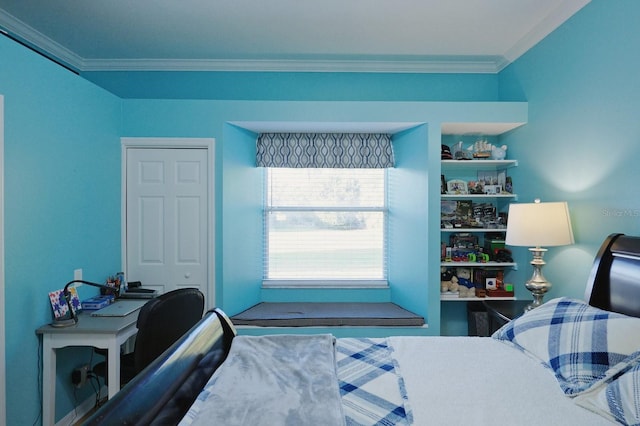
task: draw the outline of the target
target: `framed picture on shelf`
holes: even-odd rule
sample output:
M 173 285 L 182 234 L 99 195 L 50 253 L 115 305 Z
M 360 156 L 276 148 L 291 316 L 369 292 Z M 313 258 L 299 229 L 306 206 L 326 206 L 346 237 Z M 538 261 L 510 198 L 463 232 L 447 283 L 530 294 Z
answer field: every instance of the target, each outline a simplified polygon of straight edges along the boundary
M 478 180 L 483 186 L 492 185 L 497 185 L 498 183 L 498 172 L 496 171 L 487 171 L 482 170 L 478 171 Z
M 504 189 L 506 185 L 506 172 L 505 170 L 501 170 L 497 172 L 497 182 L 496 184 L 501 186 Z
M 484 188 L 484 193 L 487 194 L 495 195 L 503 193 L 502 192 L 502 186 L 500 185 L 485 185 Z
M 447 194 L 458 195 L 462 194 L 463 195 L 468 194 L 467 182 L 459 179 L 455 179 L 447 182 Z
M 462 222 L 465 226 L 469 226 L 470 221 L 473 217 L 473 204 L 471 200 L 456 200 L 456 215 L 458 220 Z
M 451 221 L 457 218 L 457 201 L 453 200 L 441 200 L 441 220 Z

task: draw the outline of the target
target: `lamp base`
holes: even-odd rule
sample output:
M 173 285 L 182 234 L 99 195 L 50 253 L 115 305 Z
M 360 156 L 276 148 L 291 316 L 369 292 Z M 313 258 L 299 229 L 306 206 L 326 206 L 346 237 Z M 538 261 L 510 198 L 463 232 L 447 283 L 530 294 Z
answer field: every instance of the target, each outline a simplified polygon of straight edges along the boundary
M 536 308 L 540 306 L 544 303 L 543 301 L 543 297 L 544 293 L 538 296 L 535 294 L 533 294 L 534 298 L 534 300 L 524 308 L 524 312 L 527 312 Z
M 543 259 L 544 254 L 548 249 L 537 247 L 528 249 L 533 253 L 533 259 L 530 263 L 533 267 L 533 274 L 530 280 L 525 283 L 525 287 L 532 293 L 534 301 L 525 308 L 525 312 L 534 309 L 543 304 L 544 295 L 552 286 L 552 284 L 546 280 L 542 273 L 542 267 L 546 264 Z

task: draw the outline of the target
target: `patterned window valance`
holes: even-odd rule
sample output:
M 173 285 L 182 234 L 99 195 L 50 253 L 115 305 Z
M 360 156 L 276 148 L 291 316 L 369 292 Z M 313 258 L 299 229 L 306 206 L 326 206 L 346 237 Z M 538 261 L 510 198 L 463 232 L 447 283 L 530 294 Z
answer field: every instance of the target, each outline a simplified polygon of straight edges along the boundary
M 386 134 L 346 133 L 264 133 L 257 138 L 257 167 L 320 168 L 388 168 L 394 166 L 393 152 L 390 136 Z

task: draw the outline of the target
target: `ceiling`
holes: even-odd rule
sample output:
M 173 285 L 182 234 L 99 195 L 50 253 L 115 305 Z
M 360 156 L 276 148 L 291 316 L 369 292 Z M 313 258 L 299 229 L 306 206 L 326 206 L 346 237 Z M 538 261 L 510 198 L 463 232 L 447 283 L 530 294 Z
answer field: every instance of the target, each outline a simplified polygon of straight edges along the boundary
M 77 72 L 106 71 L 284 71 L 496 73 L 516 59 L 587 4 L 590 0 L 265 0 L 119 0 L 98 1 L 77 0 L 0 0 L 0 29 L 8 35 L 32 47 Z

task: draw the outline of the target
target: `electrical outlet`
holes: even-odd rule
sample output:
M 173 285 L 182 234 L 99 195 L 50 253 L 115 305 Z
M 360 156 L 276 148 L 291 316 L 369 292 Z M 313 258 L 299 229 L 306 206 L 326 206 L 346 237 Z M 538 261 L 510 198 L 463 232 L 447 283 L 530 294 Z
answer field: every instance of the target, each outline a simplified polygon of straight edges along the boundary
M 72 384 L 77 388 L 81 388 L 86 383 L 88 375 L 90 368 L 88 364 L 82 366 L 73 370 L 71 380 L 72 378 Z

